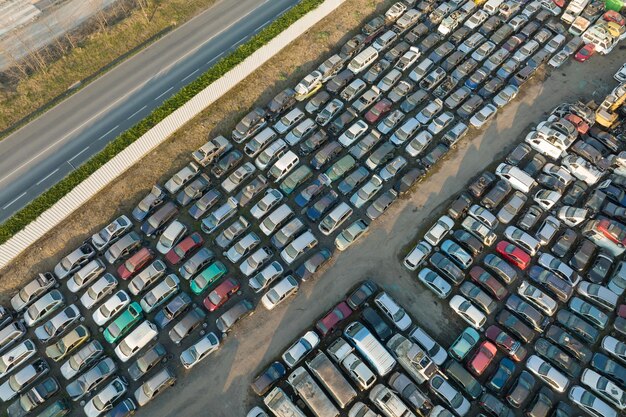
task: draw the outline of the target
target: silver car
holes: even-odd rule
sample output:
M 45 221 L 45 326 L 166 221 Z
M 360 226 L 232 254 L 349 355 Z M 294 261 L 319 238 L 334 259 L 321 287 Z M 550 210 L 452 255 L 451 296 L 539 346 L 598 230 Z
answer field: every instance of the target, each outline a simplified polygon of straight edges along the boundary
M 51 288 L 56 285 L 56 281 L 52 273 L 40 273 L 39 276 L 22 287 L 16 295 L 11 298 L 11 306 L 16 312 L 20 312 L 26 309 L 31 304 Z
M 106 249 L 110 245 L 116 241 L 132 227 L 132 223 L 128 217 L 123 215 L 116 219 L 97 233 L 92 236 L 91 241 L 94 247 L 100 252 Z
M 117 365 L 112 359 L 107 357 L 79 377 L 74 381 L 66 386 L 66 390 L 68 394 L 73 401 L 77 401 L 94 390 L 114 374 L 117 369 Z

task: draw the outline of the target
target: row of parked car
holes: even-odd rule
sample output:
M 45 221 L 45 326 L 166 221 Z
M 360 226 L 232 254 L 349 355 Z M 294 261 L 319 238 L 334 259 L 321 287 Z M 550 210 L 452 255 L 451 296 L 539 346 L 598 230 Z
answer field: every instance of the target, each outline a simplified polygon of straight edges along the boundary
M 53 273 L 44 273 L 29 283 L 11 300 L 18 319 L 5 328 L 2 362 L 7 367 L 0 377 L 20 375 L 13 397 L 20 394 L 11 416 L 32 411 L 61 391 L 53 376 L 30 388 L 45 373 L 25 364 L 38 350 L 31 338 L 9 349 L 33 327 L 33 338 L 59 367 L 60 376 L 88 387 L 81 395 L 69 394 L 74 401 L 95 394 L 83 408 L 89 416 L 108 412 L 128 391 L 128 378 L 107 371 L 107 346 L 113 347 L 116 359 L 123 363 L 145 352 L 136 362 L 152 371 L 165 355 L 193 333 L 208 326 L 207 315 L 224 309 L 215 322 L 216 333 L 203 331 L 194 353 L 181 352 L 182 365 L 188 367 L 218 347 L 218 334 L 228 332 L 236 322 L 254 311 L 252 296 L 234 300 L 241 292 L 264 293 L 260 301 L 269 310 L 298 291 L 298 279 L 307 280 L 330 258 L 332 251 L 317 246 L 328 235 L 338 250 L 344 250 L 367 231 L 368 222 L 362 218 L 347 221 L 363 209 L 363 215 L 374 221 L 468 130 L 462 119 L 479 128 L 493 113 L 475 112 L 485 101 L 501 106 L 514 98 L 518 87 L 477 74 L 482 70 L 492 74 L 500 64 L 479 43 L 503 44 L 498 27 L 508 27 L 507 16 L 498 10 L 481 24 L 463 26 L 448 36 L 440 30 L 429 34 L 450 14 L 470 16 L 480 11 L 474 3 L 452 2 L 440 6 L 429 0 L 417 4 L 399 3 L 367 23 L 360 33 L 293 88 L 281 92 L 264 108 L 253 109 L 235 128 L 230 141 L 222 136 L 212 139 L 192 154 L 193 160 L 161 186 L 154 186 L 129 215 L 121 215 L 56 264 Z M 517 29 L 527 38 L 533 37 L 549 46 L 554 32 L 539 30 L 539 22 L 550 21 L 534 2 L 518 10 L 530 23 Z M 145 383 L 164 387 L 173 382 L 173 373 L 162 368 L 159 384 L 148 378 Z M 67 412 L 70 403 L 58 400 L 45 411 Z M 136 394 L 135 401 L 125 399 L 115 408 L 131 410 L 141 402 Z M 30 395 L 39 398 L 25 408 L 20 400 Z M 169 327 L 161 345 L 151 345 Z M 466 50 L 462 56 L 451 50 L 450 45 Z M 249 285 L 243 287 L 237 277 L 247 278 Z M 99 339 L 97 328 L 103 329 L 104 345 Z M 524 63 L 528 56 L 518 55 L 516 62 Z M 457 95 L 451 89 L 464 85 Z M 193 302 L 199 296 L 203 307 Z
M 622 303 L 626 285 L 626 262 L 622 260 L 626 233 L 623 213 L 626 209 L 626 178 L 622 159 L 623 139 L 594 126 L 594 111 L 581 103 L 558 106 L 545 121 L 538 124 L 492 173 L 487 171 L 469 183 L 467 190 L 452 200 L 445 215 L 438 218 L 404 259 L 404 267 L 417 273 L 417 279 L 438 298 L 449 299 L 449 305 L 469 326 L 450 347 L 450 354 L 465 365 L 472 377 L 453 378 L 465 394 L 478 402 L 491 416 L 514 416 L 516 409 L 525 408 L 528 416 L 573 415 L 574 411 L 565 403 L 574 404 L 591 416 L 616 416 L 626 409 L 626 342 L 626 304 Z M 561 150 L 557 153 L 531 139 L 537 137 Z M 567 392 L 568 399 L 559 401 L 560 395 Z M 499 351 L 505 356 L 498 361 Z

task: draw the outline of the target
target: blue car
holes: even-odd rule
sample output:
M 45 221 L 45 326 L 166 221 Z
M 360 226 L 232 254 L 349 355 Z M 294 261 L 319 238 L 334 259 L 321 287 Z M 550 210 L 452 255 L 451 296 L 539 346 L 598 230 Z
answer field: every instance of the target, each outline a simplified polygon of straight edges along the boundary
M 300 207 L 305 207 L 309 202 L 323 191 L 326 186 L 327 185 L 318 178 L 314 180 L 311 184 L 302 190 L 295 198 L 295 203 Z
M 507 384 L 515 371 L 515 363 L 511 359 L 507 358 L 503 358 L 500 362 L 498 368 L 495 373 L 490 379 L 487 384 L 487 387 L 496 393 L 502 392 L 504 388 Z
M 106 413 L 103 417 L 127 417 L 133 415 L 137 409 L 137 407 L 133 400 L 127 398 L 118 404 Z
M 186 292 L 182 292 L 175 297 L 155 315 L 154 320 L 155 324 L 161 329 L 165 328 L 166 326 L 183 313 L 190 307 L 192 300 L 190 296 Z
M 307 209 L 306 214 L 308 218 L 312 221 L 317 221 L 338 201 L 339 197 L 337 193 L 333 189 L 319 199 L 314 205 Z

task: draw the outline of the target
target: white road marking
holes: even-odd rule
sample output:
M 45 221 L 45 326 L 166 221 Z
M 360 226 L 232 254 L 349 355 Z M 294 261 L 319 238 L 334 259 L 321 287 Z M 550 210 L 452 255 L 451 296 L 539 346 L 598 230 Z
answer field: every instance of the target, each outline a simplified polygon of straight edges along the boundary
M 198 69 L 197 69 L 182 79 L 181 82 L 183 82 L 192 76 L 200 70 Z
M 116 125 L 116 126 L 112 128 L 104 134 L 99 138 L 97 139 L 98 141 L 103 139 L 120 126 L 118 125 Z
M 21 198 L 26 195 L 26 192 L 23 192 L 22 194 L 4 206 L 3 207 L 2 209 L 4 210 L 6 209 L 14 203 Z
M 145 104 L 144 106 L 128 117 L 127 120 L 130 120 L 131 119 L 147 107 Z
M 73 160 L 83 153 L 89 149 L 89 146 L 86 147 L 78 153 L 68 160 L 68 162 L 72 161 Z
M 173 89 L 175 87 L 171 87 L 165 91 L 159 95 L 159 96 L 154 99 L 156 101 L 158 100 L 163 96 Z
M 40 185 L 43 182 L 49 178 L 57 172 L 58 172 L 60 168 L 58 168 L 52 172 L 38 182 L 37 181 L 36 185 Z

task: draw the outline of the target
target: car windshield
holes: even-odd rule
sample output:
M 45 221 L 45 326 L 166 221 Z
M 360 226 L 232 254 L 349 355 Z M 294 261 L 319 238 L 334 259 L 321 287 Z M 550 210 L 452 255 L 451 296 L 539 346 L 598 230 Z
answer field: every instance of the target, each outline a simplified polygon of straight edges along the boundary
M 61 261 L 61 265 L 66 271 L 71 269 L 72 265 L 72 263 L 67 256 Z
M 293 245 L 289 245 L 285 250 L 289 257 L 293 259 L 297 257 L 298 256 L 298 252 L 294 247 Z

